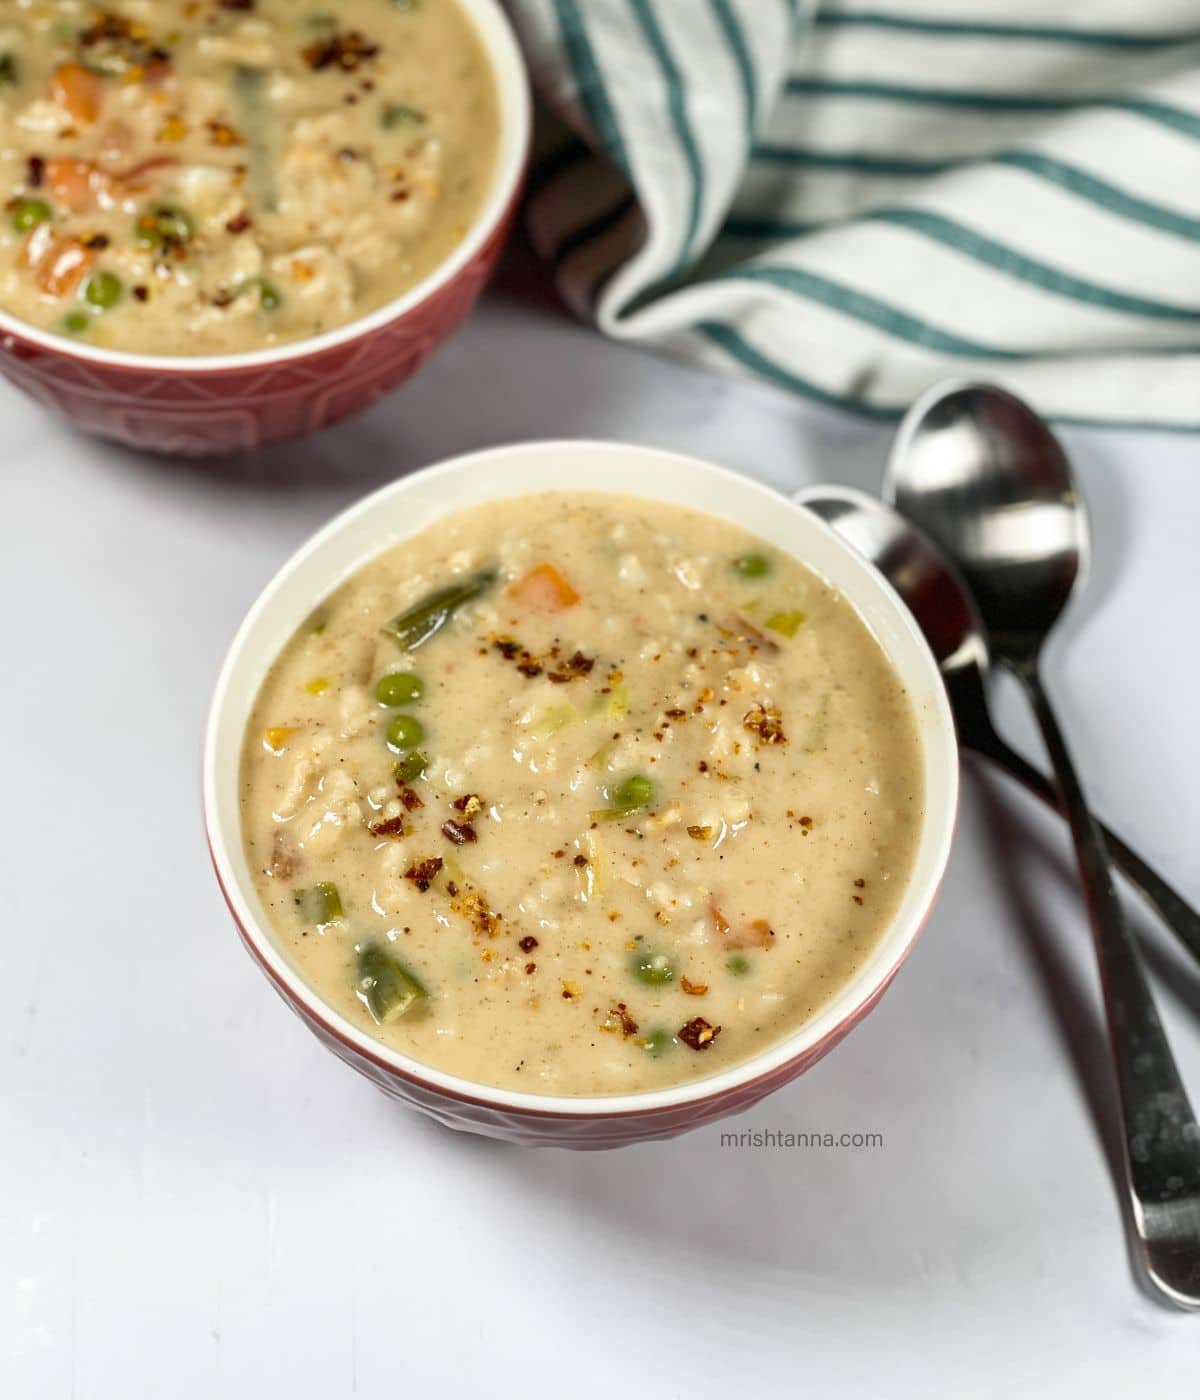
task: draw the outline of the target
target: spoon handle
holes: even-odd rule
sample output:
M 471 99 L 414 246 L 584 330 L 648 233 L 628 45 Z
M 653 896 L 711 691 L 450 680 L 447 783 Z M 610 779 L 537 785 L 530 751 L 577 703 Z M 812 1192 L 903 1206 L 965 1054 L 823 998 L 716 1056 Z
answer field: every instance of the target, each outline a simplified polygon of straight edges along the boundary
M 1097 821 L 1109 857 L 1191 954 L 1200 964 L 1200 915 L 1176 889 L 1106 825 Z M 963 728 L 962 743 L 990 760 L 1056 811 L 1060 809 L 1057 792 L 1046 776 L 1007 743 L 989 722 L 984 729 L 977 725 Z
M 1015 667 L 1032 701 L 1051 760 L 1062 805 L 1071 828 L 1093 930 L 1122 1118 L 1127 1182 L 1132 1196 L 1133 1220 L 1151 1283 L 1161 1294 L 1182 1307 L 1200 1307 L 1200 1133 L 1146 981 L 1140 958 L 1117 894 L 1102 835 L 1089 810 L 1069 752 L 1034 666 Z

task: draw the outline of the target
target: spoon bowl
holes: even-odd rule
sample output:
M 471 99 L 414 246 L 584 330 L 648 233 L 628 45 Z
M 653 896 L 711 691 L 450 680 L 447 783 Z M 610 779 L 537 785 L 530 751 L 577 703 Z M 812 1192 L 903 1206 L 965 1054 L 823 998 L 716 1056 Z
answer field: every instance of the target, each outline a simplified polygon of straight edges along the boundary
M 982 613 L 997 653 L 1032 658 L 1083 578 L 1090 555 L 1090 530 L 1069 462 L 1057 439 L 1039 416 L 1013 395 L 989 385 L 964 382 L 934 388 L 916 402 L 897 433 L 886 467 L 884 493 L 901 513 L 918 523 L 957 564 Z

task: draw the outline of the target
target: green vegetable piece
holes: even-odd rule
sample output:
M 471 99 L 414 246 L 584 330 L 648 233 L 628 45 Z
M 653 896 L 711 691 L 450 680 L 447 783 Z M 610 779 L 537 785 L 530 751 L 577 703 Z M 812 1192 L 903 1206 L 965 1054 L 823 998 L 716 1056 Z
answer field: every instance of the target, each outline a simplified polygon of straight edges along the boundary
M 109 271 L 101 270 L 91 276 L 84 287 L 84 297 L 92 305 L 102 310 L 112 309 L 120 300 L 123 293 L 123 284 L 120 278 Z
M 608 791 L 607 795 L 612 808 L 621 813 L 625 813 L 647 807 L 653 802 L 656 794 L 656 785 L 650 777 L 642 774 L 633 774 Z
M 89 329 L 91 324 L 91 317 L 85 311 L 71 311 L 64 317 L 63 324 L 66 331 L 73 334 L 83 333 Z
M 388 622 L 382 630 L 405 650 L 412 651 L 425 643 L 440 631 L 461 607 L 483 595 L 497 582 L 498 572 L 493 569 L 487 569 L 437 590 Z
M 633 956 L 630 966 L 635 976 L 648 985 L 659 986 L 671 983 L 675 977 L 675 966 L 666 954 L 646 950 L 637 953 Z
M 306 23 L 309 28 L 316 30 L 325 30 L 334 29 L 337 23 L 336 16 L 328 12 L 315 12 L 307 17 Z
M 416 108 L 403 103 L 387 104 L 383 110 L 381 118 L 382 127 L 387 130 L 402 128 L 423 124 L 426 120 L 425 114 Z
M 393 767 L 394 777 L 399 781 L 409 784 L 422 778 L 426 771 L 428 764 L 427 756 L 418 750 L 414 750 L 403 755 Z
M 387 673 L 379 679 L 375 691 L 375 698 L 380 705 L 387 707 L 399 707 L 411 704 L 419 700 L 424 695 L 424 683 L 417 675 L 407 672 Z
M 53 213 L 51 206 L 42 199 L 21 199 L 13 207 L 10 215 L 12 227 L 19 232 L 27 232 L 51 218 Z
M 408 714 L 400 713 L 393 716 L 388 725 L 386 733 L 388 746 L 395 752 L 400 753 L 415 749 L 422 741 L 425 736 L 424 728 L 418 719 Z
M 751 969 L 751 963 L 746 957 L 740 954 L 735 954 L 728 959 L 725 964 L 726 969 L 734 976 L 745 976 Z
M 806 619 L 805 612 L 798 610 L 776 612 L 766 620 L 765 625 L 768 629 L 775 631 L 789 638 L 794 636 Z
M 139 215 L 135 225 L 135 237 L 144 245 L 165 250 L 182 246 L 194 237 L 195 227 L 191 216 L 179 206 L 163 203 L 149 206 Z
M 771 561 L 765 556 L 759 553 L 748 553 L 734 559 L 732 565 L 735 572 L 745 579 L 754 580 L 766 577 L 771 571 Z
M 424 986 L 388 952 L 377 944 L 368 944 L 360 949 L 357 963 L 358 981 L 357 995 L 377 1024 L 388 1024 L 397 1020 L 427 996 Z
M 648 1033 L 641 1042 L 646 1053 L 652 1057 L 659 1058 L 672 1049 L 676 1041 L 676 1037 L 670 1031 L 660 1028 Z
M 261 309 L 269 311 L 277 310 L 283 303 L 284 298 L 275 284 L 265 277 L 255 276 L 240 281 L 232 290 L 231 297 L 236 298 L 248 293 L 258 290 Z
M 19 67 L 15 56 L 11 53 L 0 54 L 0 86 L 15 85 L 19 79 Z
M 336 884 L 326 881 L 295 893 L 294 900 L 304 922 L 322 926 L 342 918 L 344 913 L 342 902 Z

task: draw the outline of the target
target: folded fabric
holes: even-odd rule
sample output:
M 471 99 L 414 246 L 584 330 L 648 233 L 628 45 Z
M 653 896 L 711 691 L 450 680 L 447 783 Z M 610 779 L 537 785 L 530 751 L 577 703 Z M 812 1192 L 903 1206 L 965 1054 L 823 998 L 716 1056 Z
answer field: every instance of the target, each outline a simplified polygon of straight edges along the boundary
M 528 225 L 570 305 L 610 336 L 657 347 L 718 368 L 748 372 L 802 395 L 880 419 L 894 418 L 930 382 L 953 374 L 999 379 L 1057 420 L 1200 430 L 1200 15 L 1193 0 L 874 0 L 806 8 L 792 0 L 508 0 L 542 98 L 572 135 L 539 158 L 529 196 Z

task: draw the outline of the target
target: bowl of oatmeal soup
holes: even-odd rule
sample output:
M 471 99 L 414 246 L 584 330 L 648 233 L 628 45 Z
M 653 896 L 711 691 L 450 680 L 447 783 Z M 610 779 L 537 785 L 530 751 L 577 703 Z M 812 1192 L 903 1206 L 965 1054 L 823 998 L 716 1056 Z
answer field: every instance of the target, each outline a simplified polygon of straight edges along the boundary
M 206 739 L 204 790 L 208 839 L 218 880 L 246 946 L 278 992 L 328 1047 L 390 1094 L 451 1126 L 531 1144 L 601 1147 L 671 1135 L 747 1106 L 815 1063 L 873 1007 L 901 965 L 931 907 L 948 854 L 957 798 L 957 743 L 938 669 L 917 627 L 886 581 L 812 514 L 769 488 L 699 460 L 622 444 L 549 441 L 480 452 L 400 479 L 339 516 L 285 564 L 241 625 L 218 681 Z
M 471 310 L 511 223 L 529 141 L 529 100 L 522 60 L 498 0 L 347 0 L 334 8 L 267 0 L 125 0 L 111 7 L 47 0 L 0 15 L 0 372 L 85 429 L 140 447 L 176 453 L 227 453 L 309 433 L 356 411 L 411 375 Z

